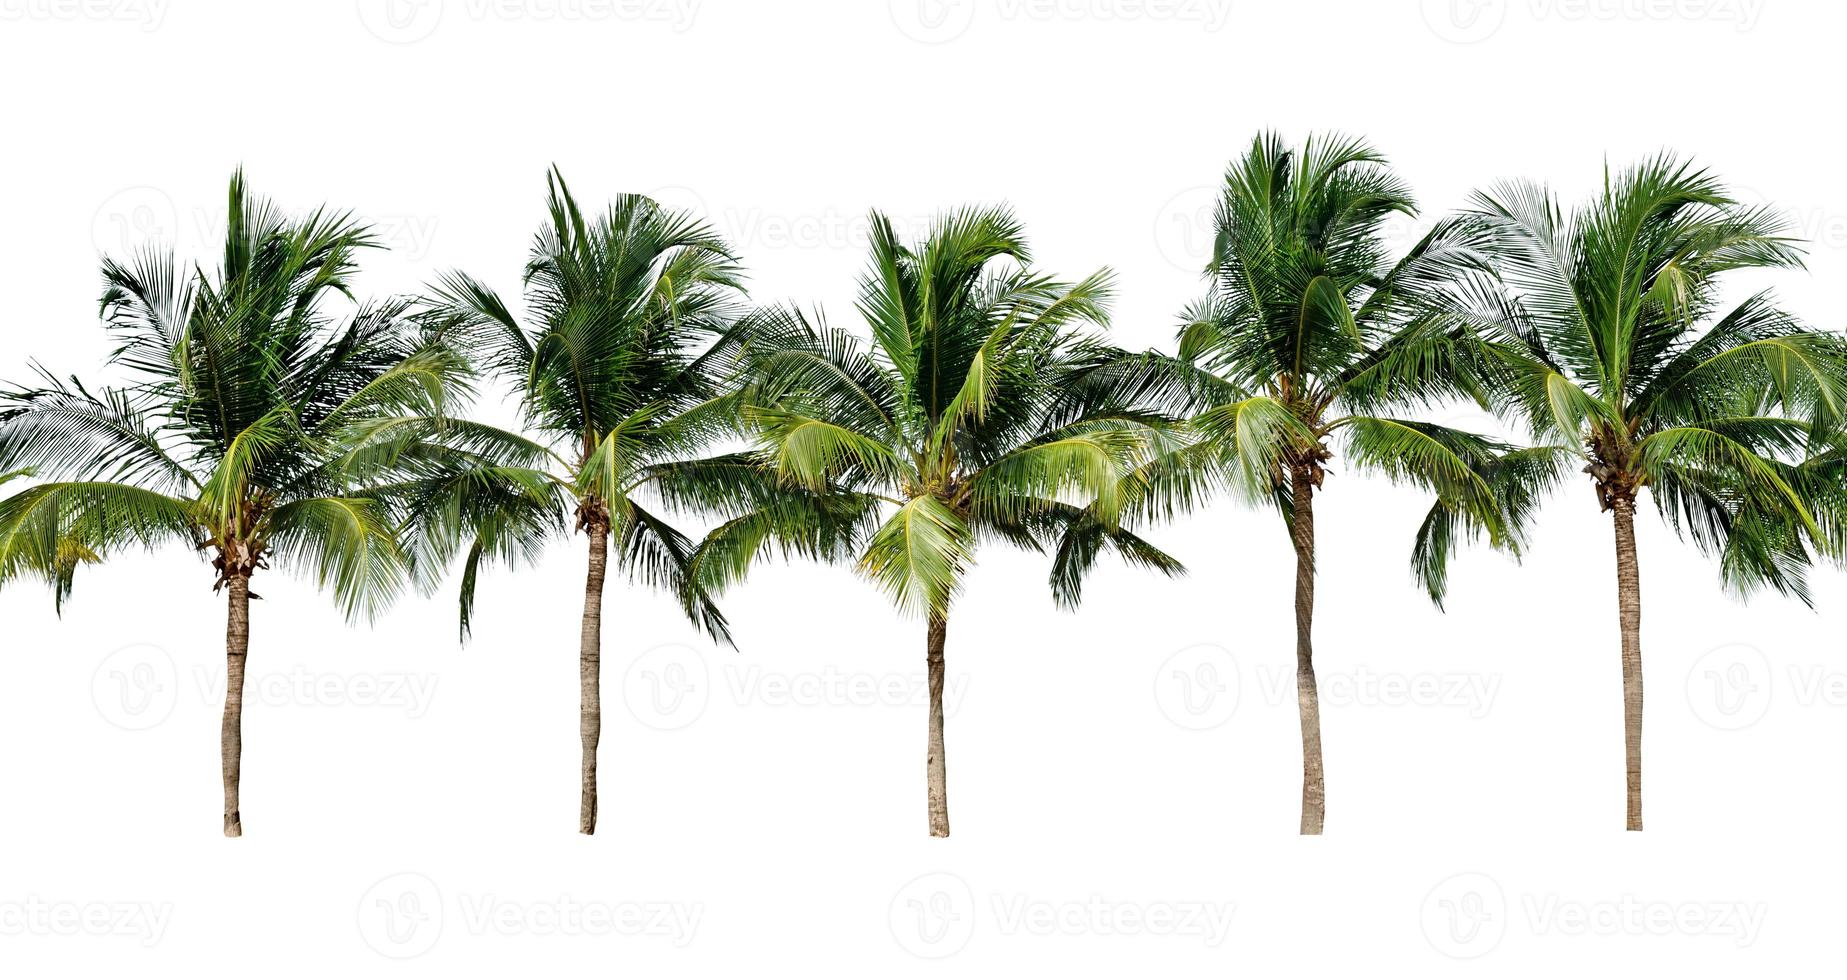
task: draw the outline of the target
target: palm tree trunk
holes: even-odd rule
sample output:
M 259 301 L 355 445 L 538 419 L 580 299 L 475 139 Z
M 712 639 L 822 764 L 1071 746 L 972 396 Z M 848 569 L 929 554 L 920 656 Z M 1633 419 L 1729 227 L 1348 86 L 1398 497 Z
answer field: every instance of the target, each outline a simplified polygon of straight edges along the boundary
M 1643 685 L 1640 643 L 1640 600 L 1638 559 L 1634 531 L 1634 499 L 1620 494 L 1613 502 L 1617 567 L 1617 585 L 1621 638 L 1627 791 L 1626 830 L 1642 831 L 1641 758 L 1642 734 Z
M 946 634 L 946 614 L 932 613 L 929 618 L 927 637 L 927 663 L 930 704 L 929 709 L 927 758 L 927 798 L 930 833 L 932 837 L 946 837 L 950 834 L 946 793 L 946 767 L 943 708 L 943 693 L 945 685 L 945 667 L 944 650 Z
M 600 654 L 601 612 L 607 563 L 608 525 L 604 521 L 590 520 L 584 528 L 589 537 L 589 559 L 580 640 L 580 737 L 582 749 L 581 772 L 580 833 L 588 835 L 595 832 L 598 809 L 597 774 L 597 754 L 601 723 L 600 692 Z
M 1303 777 L 1300 830 L 1301 835 L 1322 834 L 1325 814 L 1325 796 L 1317 684 L 1313 667 L 1312 628 L 1315 581 L 1313 495 L 1316 480 L 1310 466 L 1292 467 L 1292 537 L 1297 559 L 1295 603 L 1298 706 L 1302 741 Z
M 228 598 L 226 647 L 227 663 L 225 699 L 221 730 L 221 769 L 224 795 L 223 832 L 225 837 L 241 837 L 240 787 L 241 775 L 241 717 L 249 633 L 249 581 L 248 576 L 233 574 L 227 578 Z

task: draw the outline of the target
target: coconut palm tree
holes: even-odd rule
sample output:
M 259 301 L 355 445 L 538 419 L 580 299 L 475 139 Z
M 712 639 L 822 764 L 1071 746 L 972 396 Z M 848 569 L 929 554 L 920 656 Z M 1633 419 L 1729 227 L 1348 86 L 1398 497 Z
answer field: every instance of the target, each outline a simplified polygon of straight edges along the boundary
M 225 836 L 240 837 L 241 714 L 254 576 L 274 564 L 302 571 L 330 590 L 350 616 L 370 615 L 397 595 L 406 568 L 380 503 L 354 487 L 368 477 L 347 456 L 352 433 L 385 417 L 438 415 L 455 364 L 409 329 L 402 300 L 337 309 L 349 296 L 358 253 L 378 242 L 348 215 L 319 210 L 294 218 L 249 193 L 241 171 L 230 182 L 224 249 L 217 269 L 182 266 L 170 252 L 149 249 L 126 262 L 104 259 L 101 317 L 118 344 L 109 364 L 127 376 L 120 385 L 96 388 L 40 370 L 35 384 L 0 390 L 0 466 L 29 468 L 44 480 L 0 501 L 0 581 L 31 574 L 49 581 L 61 609 L 79 565 L 101 561 L 125 549 L 180 542 L 209 556 L 227 600 L 227 682 L 221 737 Z
M 1767 208 L 1742 206 L 1711 173 L 1663 153 L 1606 179 L 1600 195 L 1568 212 L 1545 186 L 1518 180 L 1478 194 L 1465 218 L 1481 231 L 1507 295 L 1493 326 L 1505 405 L 1528 424 L 1550 461 L 1520 477 L 1529 499 L 1557 484 L 1572 465 L 1581 464 L 1614 528 L 1623 689 L 1628 831 L 1642 830 L 1641 762 L 1643 685 L 1640 634 L 1640 582 L 1633 519 L 1644 489 L 1669 525 L 1719 557 L 1725 583 L 1742 592 L 1763 584 L 1808 601 L 1803 572 L 1818 552 L 1838 547 L 1839 453 L 1829 449 L 1847 402 L 1847 369 L 1841 336 L 1809 331 L 1762 292 L 1725 306 L 1717 292 L 1721 277 L 1734 269 L 1797 267 L 1801 257 L 1781 218 Z M 1439 570 L 1447 547 L 1427 548 Z
M 1472 326 L 1473 291 L 1462 287 L 1479 277 L 1479 259 L 1458 222 L 1440 222 L 1395 260 L 1391 254 L 1387 220 L 1414 214 L 1413 199 L 1376 151 L 1360 140 L 1338 136 L 1312 137 L 1298 150 L 1287 148 L 1276 134 L 1262 134 L 1228 170 L 1217 212 L 1215 250 L 1208 268 L 1209 292 L 1184 312 L 1177 357 L 1148 354 L 1110 369 L 1116 387 L 1190 415 L 1190 443 L 1142 467 L 1135 508 L 1162 513 L 1199 506 L 1203 489 L 1216 484 L 1279 509 L 1295 553 L 1296 674 L 1303 763 L 1300 833 L 1320 834 L 1325 821 L 1325 788 L 1312 633 L 1316 577 L 1315 498 L 1336 455 L 1328 440 L 1339 438 L 1351 466 L 1436 492 L 1439 513 L 1470 533 L 1486 532 L 1498 547 L 1518 548 L 1518 527 L 1496 489 L 1527 463 L 1494 440 L 1390 413 L 1466 397 L 1480 402 L 1483 356 Z M 1441 578 L 1432 580 L 1432 598 L 1441 598 Z
M 462 632 L 467 636 L 479 570 L 490 562 L 536 559 L 545 542 L 572 525 L 587 538 L 588 566 L 579 641 L 581 777 L 579 831 L 593 835 L 598 816 L 597 752 L 601 728 L 600 676 L 602 604 L 613 535 L 617 568 L 678 595 L 689 618 L 717 638 L 728 641 L 724 618 L 686 572 L 694 544 L 638 499 L 652 485 L 681 473 L 707 474 L 697 453 L 712 437 L 733 431 L 722 386 L 735 353 L 742 299 L 741 270 L 728 246 L 705 223 L 638 195 L 619 195 L 602 214 L 587 218 L 555 169 L 548 177 L 549 221 L 536 236 L 524 276 L 526 312 L 522 321 L 490 287 L 463 273 L 450 274 L 435 285 L 421 315 L 455 349 L 468 351 L 483 371 L 513 384 L 531 438 L 473 422 L 435 420 L 376 428 L 368 447 L 411 475 L 384 490 L 406 523 L 407 546 L 426 581 L 465 549 L 461 594 Z M 409 455 L 399 452 L 406 437 L 414 444 Z M 431 426 L 438 430 L 427 440 L 418 430 Z M 724 481 L 722 466 L 706 485 Z
M 1034 271 L 1019 222 L 1003 209 L 969 209 L 941 217 L 918 245 L 904 245 L 885 216 L 872 214 L 871 265 L 860 281 L 858 307 L 871 329 L 871 344 L 789 310 L 768 310 L 755 315 L 743 356 L 748 385 L 736 398 L 756 448 L 735 458 L 741 470 L 761 474 L 694 555 L 701 585 L 714 592 L 740 580 L 754 560 L 779 551 L 830 560 L 854 555 L 857 568 L 900 607 L 925 621 L 929 708 L 926 765 L 929 833 L 949 835 L 943 707 L 946 637 L 952 606 L 982 542 L 999 541 L 1053 553 L 1052 592 L 1063 606 L 1078 602 L 1082 577 L 1104 549 L 1172 576 L 1180 564 L 1122 526 L 1117 516 L 1133 466 L 1167 440 L 1163 419 L 1106 397 L 1091 376 L 1120 355 L 1085 330 L 1105 323 L 1108 276 L 1103 271 L 1071 284 Z M 669 491 L 690 504 L 724 505 L 696 481 L 681 481 Z

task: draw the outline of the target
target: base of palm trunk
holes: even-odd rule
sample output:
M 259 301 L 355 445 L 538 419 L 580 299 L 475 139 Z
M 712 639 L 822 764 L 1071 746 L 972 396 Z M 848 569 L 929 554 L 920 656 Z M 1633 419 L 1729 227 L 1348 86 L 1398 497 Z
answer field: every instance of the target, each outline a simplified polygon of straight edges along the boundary
M 940 789 L 940 784 L 936 783 L 935 779 L 931 779 L 931 790 L 929 790 L 929 836 L 936 838 L 946 838 L 949 834 L 949 802 L 948 795 Z
M 927 637 L 927 676 L 929 691 L 929 716 L 926 765 L 927 797 L 930 837 L 945 838 L 950 834 L 947 802 L 946 755 L 943 708 L 943 694 L 946 678 L 944 651 L 946 636 L 946 615 L 937 612 L 929 617 Z
M 596 793 L 594 789 L 587 789 L 584 794 L 580 804 L 580 815 L 579 834 L 594 835 L 597 823 L 598 809 Z
M 1300 836 L 1319 836 L 1323 834 L 1324 814 L 1318 810 L 1311 811 L 1305 810 L 1302 815 L 1299 832 Z
M 241 815 L 234 812 L 224 815 L 223 835 L 228 838 L 242 837 Z

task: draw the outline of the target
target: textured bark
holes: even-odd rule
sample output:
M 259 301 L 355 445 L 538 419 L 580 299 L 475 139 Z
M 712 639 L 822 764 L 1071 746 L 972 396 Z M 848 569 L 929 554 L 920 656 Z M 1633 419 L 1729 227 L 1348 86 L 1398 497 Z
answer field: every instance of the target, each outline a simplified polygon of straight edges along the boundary
M 594 834 L 598 815 L 597 754 L 601 723 L 600 690 L 600 645 L 602 604 L 606 572 L 609 528 L 605 520 L 593 518 L 585 522 L 584 529 L 589 538 L 589 557 L 580 640 L 580 738 L 582 749 L 581 772 L 580 833 Z
M 249 577 L 232 572 L 225 579 L 228 595 L 226 651 L 227 663 L 225 699 L 221 730 L 221 768 L 224 795 L 223 832 L 226 837 L 241 837 L 240 787 L 241 775 L 241 719 L 245 673 L 249 636 Z
M 1634 529 L 1634 497 L 1623 493 L 1611 501 L 1615 532 L 1623 688 L 1627 798 L 1626 830 L 1642 831 L 1641 758 L 1642 739 L 1643 685 L 1640 641 L 1640 604 L 1639 571 Z
M 943 705 L 943 695 L 945 684 L 945 663 L 946 615 L 932 614 L 929 619 L 927 638 L 927 662 L 930 705 L 929 711 L 927 755 L 927 799 L 930 834 L 934 837 L 946 837 L 950 835 L 946 790 L 946 768 Z
M 1325 796 L 1317 684 L 1313 665 L 1312 632 L 1315 580 L 1315 545 L 1312 495 L 1319 480 L 1319 470 L 1311 464 L 1292 467 L 1291 480 L 1293 521 L 1292 537 L 1297 559 L 1295 602 L 1298 705 L 1302 740 L 1303 778 L 1300 829 L 1302 835 L 1322 834 L 1325 814 Z

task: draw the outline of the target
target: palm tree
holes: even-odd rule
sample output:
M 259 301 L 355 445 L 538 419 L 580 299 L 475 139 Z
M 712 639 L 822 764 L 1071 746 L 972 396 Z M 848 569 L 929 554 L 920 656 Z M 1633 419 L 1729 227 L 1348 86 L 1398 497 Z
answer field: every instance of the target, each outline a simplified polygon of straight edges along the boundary
M 1835 551 L 1840 524 L 1831 518 L 1841 488 L 1829 447 L 1847 400 L 1847 366 L 1841 337 L 1809 331 L 1760 292 L 1728 308 L 1718 299 L 1718 279 L 1730 270 L 1798 266 L 1801 256 L 1776 214 L 1736 203 L 1716 177 L 1664 153 L 1606 180 L 1601 195 L 1568 213 L 1542 184 L 1509 182 L 1477 195 L 1466 218 L 1483 232 L 1507 295 L 1494 322 L 1505 403 L 1527 423 L 1550 462 L 1521 478 L 1529 497 L 1558 484 L 1572 461 L 1581 462 L 1614 526 L 1623 685 L 1628 829 L 1642 830 L 1641 762 L 1643 683 L 1640 637 L 1640 582 L 1633 521 L 1644 488 L 1670 526 L 1719 556 L 1725 583 L 1742 592 L 1763 584 L 1808 601 L 1803 572 L 1812 560 L 1810 548 Z
M 719 639 L 728 640 L 724 618 L 686 573 L 694 543 L 637 500 L 638 493 L 678 473 L 706 474 L 695 452 L 714 435 L 727 432 L 722 384 L 735 353 L 742 271 L 727 246 L 709 227 L 687 214 L 666 210 L 642 195 L 620 195 L 601 215 L 587 219 L 555 169 L 548 177 L 549 221 L 536 236 L 524 276 L 527 315 L 523 323 L 490 288 L 465 274 L 451 274 L 434 288 L 423 315 L 452 345 L 472 351 L 484 371 L 513 383 L 531 438 L 471 422 L 428 420 L 439 432 L 398 463 L 415 474 L 385 491 L 408 521 L 407 536 L 419 573 L 435 573 L 466 545 L 461 592 L 462 635 L 468 634 L 478 572 L 487 562 L 536 558 L 545 541 L 566 529 L 565 509 L 574 507 L 574 527 L 587 538 L 588 566 L 579 647 L 581 774 L 580 833 L 594 834 L 598 815 L 597 752 L 601 728 L 600 676 L 602 604 L 613 534 L 618 568 L 678 595 L 689 618 Z M 373 446 L 394 448 L 400 437 L 380 426 Z M 422 440 L 416 424 L 405 424 L 410 439 Z
M 857 568 L 900 607 L 925 619 L 929 711 L 926 761 L 929 832 L 938 838 L 949 835 L 943 707 L 946 637 L 952 603 L 982 541 L 1003 541 L 1034 550 L 1054 549 L 1051 589 L 1060 605 L 1078 602 L 1082 577 L 1105 548 L 1172 576 L 1180 564 L 1126 529 L 1115 519 L 1133 466 L 1166 438 L 1162 419 L 1099 395 L 1094 373 L 1120 355 L 1083 330 L 1106 322 L 1107 273 L 1068 284 L 1032 270 L 1022 228 L 1005 209 L 972 209 L 939 218 L 921 244 L 905 246 L 884 215 L 872 214 L 871 266 L 860 280 L 859 309 L 871 328 L 872 345 L 790 311 L 770 310 L 755 316 L 744 356 L 749 386 L 738 396 L 757 449 L 737 456 L 737 466 L 760 474 L 730 518 L 709 534 L 694 558 L 699 582 L 713 592 L 739 580 L 753 561 L 777 550 L 826 560 L 856 555 Z M 722 503 L 688 481 L 671 489 L 689 503 Z
M 248 193 L 241 171 L 231 179 L 223 256 L 217 269 L 181 266 L 172 254 L 151 249 L 125 263 L 104 259 L 101 314 L 118 345 L 109 363 L 129 376 L 123 385 L 96 388 L 40 370 L 35 385 L 0 391 L 0 465 L 27 467 L 48 480 L 0 500 L 0 581 L 33 574 L 50 582 L 61 609 L 79 564 L 98 562 L 125 548 L 180 542 L 209 555 L 227 599 L 227 682 L 221 737 L 225 836 L 240 837 L 241 717 L 253 576 L 275 563 L 301 570 L 332 591 L 349 616 L 370 615 L 399 591 L 405 563 L 378 502 L 353 487 L 367 476 L 347 455 L 354 431 L 399 413 L 438 415 L 453 363 L 407 328 L 403 301 L 361 305 L 343 316 L 330 307 L 349 293 L 358 252 L 378 242 L 349 216 L 320 210 L 296 219 Z
M 1393 216 L 1415 214 L 1409 192 L 1367 143 L 1339 136 L 1311 137 L 1298 151 L 1263 133 L 1228 171 L 1216 215 L 1216 249 L 1207 271 L 1210 293 L 1184 312 L 1177 359 L 1149 354 L 1114 372 L 1120 390 L 1145 392 L 1191 417 L 1192 442 L 1143 468 L 1140 507 L 1166 511 L 1195 506 L 1201 485 L 1219 484 L 1279 509 L 1295 551 L 1296 674 L 1303 763 L 1300 833 L 1321 834 L 1326 810 L 1319 705 L 1312 641 L 1316 575 L 1315 497 L 1335 456 L 1327 441 L 1338 435 L 1353 466 L 1436 492 L 1439 513 L 1512 549 L 1519 543 L 1496 492 L 1500 471 L 1517 468 L 1506 447 L 1483 437 L 1383 412 L 1464 397 L 1479 400 L 1480 361 L 1465 286 L 1476 273 L 1479 259 L 1456 222 L 1440 222 L 1394 262 L 1384 223 Z M 1442 583 L 1436 579 L 1431 596 L 1440 600 Z

